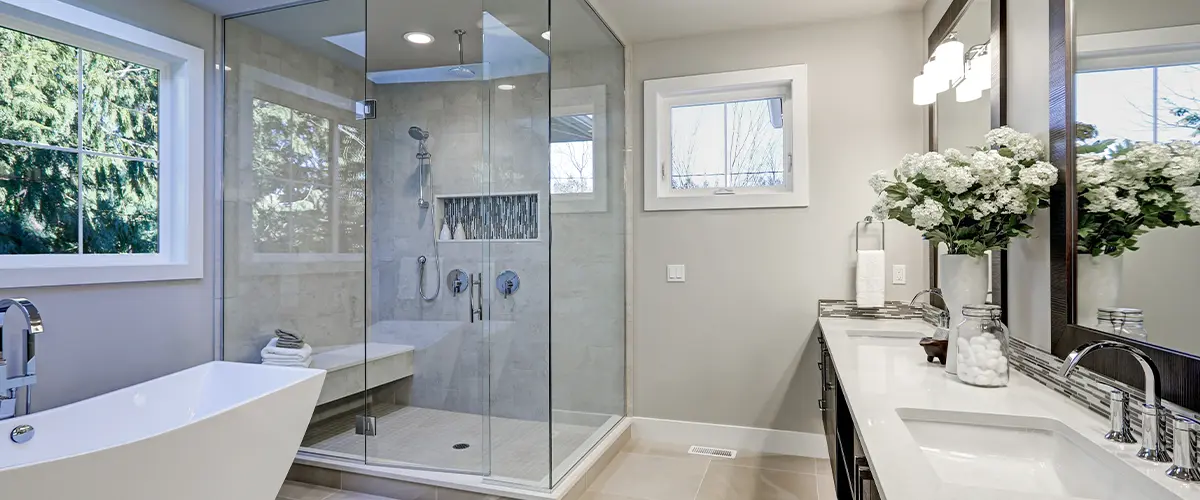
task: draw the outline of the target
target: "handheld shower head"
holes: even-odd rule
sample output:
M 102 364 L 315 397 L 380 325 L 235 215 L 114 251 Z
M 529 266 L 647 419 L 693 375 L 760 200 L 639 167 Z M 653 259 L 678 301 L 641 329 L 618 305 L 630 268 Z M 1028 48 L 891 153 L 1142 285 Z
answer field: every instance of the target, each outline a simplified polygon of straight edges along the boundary
M 429 133 L 421 128 L 416 126 L 410 127 L 408 132 L 411 137 L 416 140 L 421 141 L 426 141 L 429 137 Z

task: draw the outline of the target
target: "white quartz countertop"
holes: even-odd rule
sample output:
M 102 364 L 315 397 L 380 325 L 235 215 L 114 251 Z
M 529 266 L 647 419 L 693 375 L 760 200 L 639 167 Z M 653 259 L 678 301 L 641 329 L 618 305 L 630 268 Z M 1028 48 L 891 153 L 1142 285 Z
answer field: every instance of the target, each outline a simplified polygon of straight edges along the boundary
M 1102 438 L 1109 428 L 1106 420 L 1014 370 L 1008 388 L 984 388 L 968 386 L 945 374 L 942 365 L 927 363 L 924 352 L 915 339 L 883 338 L 847 335 L 848 330 L 916 330 L 931 334 L 932 328 L 918 320 L 870 320 L 820 317 L 819 323 L 872 469 L 877 487 L 886 500 L 925 500 L 1060 499 L 1078 497 L 1021 493 L 1008 490 L 965 486 L 942 481 L 896 410 L 901 409 L 944 411 L 1056 420 L 1179 497 L 1186 499 L 1200 499 L 1200 485 L 1189 485 L 1166 477 L 1164 473 L 1169 464 L 1150 464 L 1134 457 L 1140 445 L 1112 443 Z

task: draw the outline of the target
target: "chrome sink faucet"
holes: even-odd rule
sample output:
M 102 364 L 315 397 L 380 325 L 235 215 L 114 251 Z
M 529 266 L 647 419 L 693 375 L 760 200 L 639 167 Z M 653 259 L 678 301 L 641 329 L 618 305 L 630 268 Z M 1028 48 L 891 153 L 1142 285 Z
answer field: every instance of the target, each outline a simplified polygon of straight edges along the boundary
M 1171 458 L 1167 450 L 1163 425 L 1163 417 L 1165 412 L 1160 399 L 1161 390 L 1159 371 L 1151 358 L 1143 351 L 1129 344 L 1107 340 L 1086 342 L 1067 355 L 1058 373 L 1062 377 L 1067 378 L 1082 359 L 1093 352 L 1109 349 L 1126 352 L 1135 357 L 1144 371 L 1145 389 L 1145 402 L 1140 410 L 1142 421 L 1142 445 L 1136 456 L 1142 459 L 1153 462 L 1170 462 Z M 1118 421 L 1123 422 L 1127 421 L 1128 415 L 1112 415 L 1114 427 L 1106 438 L 1121 441 L 1108 436 L 1115 436 L 1127 431 L 1115 427 Z M 1126 407 L 1113 404 L 1114 413 L 1119 407 Z
M 8 375 L 8 362 L 0 350 L 0 420 L 16 417 L 16 406 L 19 389 L 25 388 L 25 414 L 31 413 L 31 388 L 36 382 L 35 366 L 33 360 L 36 354 L 35 336 L 43 332 L 42 316 L 32 302 L 24 298 L 0 298 L 0 318 L 3 318 L 6 312 L 13 307 L 22 312 L 28 327 L 20 330 L 25 352 L 24 360 L 17 360 L 16 368 L 21 373 L 11 379 Z M 8 331 L 16 330 L 10 325 Z M 4 343 L 0 340 L 0 349 Z
M 950 319 L 950 312 L 936 306 L 932 303 L 932 297 L 936 296 L 942 300 L 944 305 L 945 299 L 939 288 L 931 288 L 917 293 L 910 302 L 910 306 L 915 305 L 918 298 L 926 294 L 930 296 L 930 302 L 926 302 L 927 305 L 937 311 L 938 317 L 937 331 L 934 338 L 945 339 L 949 337 Z

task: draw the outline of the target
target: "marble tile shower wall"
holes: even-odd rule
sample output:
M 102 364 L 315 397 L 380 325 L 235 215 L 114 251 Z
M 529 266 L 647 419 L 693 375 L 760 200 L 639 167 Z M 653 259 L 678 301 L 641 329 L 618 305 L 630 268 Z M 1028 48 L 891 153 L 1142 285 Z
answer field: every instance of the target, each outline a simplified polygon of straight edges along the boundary
M 366 91 L 361 69 L 352 69 L 298 48 L 237 21 L 229 21 L 225 28 L 226 64 L 230 69 L 226 74 L 224 206 L 224 320 L 225 360 L 258 363 L 260 351 L 277 327 L 301 332 L 314 347 L 361 343 L 365 328 L 365 267 L 362 254 L 329 255 L 313 260 L 296 254 L 267 257 L 256 253 L 253 207 L 259 196 L 250 145 L 254 132 L 239 125 L 250 123 L 251 99 L 257 97 L 305 111 L 318 113 L 325 105 L 267 84 L 264 81 L 285 79 L 296 85 L 326 92 L 351 101 L 362 100 Z
M 548 238 L 533 242 L 461 241 L 440 243 L 441 273 L 435 277 L 433 238 L 439 228 L 425 211 L 417 207 L 421 179 L 416 167 L 417 142 L 407 135 L 408 127 L 419 126 L 430 132 L 431 176 L 434 193 L 461 195 L 529 191 L 548 197 L 548 79 L 543 75 L 514 78 L 516 90 L 489 95 L 492 86 L 479 82 L 451 82 L 381 85 L 375 87 L 379 116 L 369 124 L 373 155 L 370 170 L 371 303 L 369 313 L 374 329 L 388 324 L 418 321 L 459 322 L 459 326 L 442 330 L 439 338 L 411 339 L 417 350 L 410 403 L 422 407 L 485 414 L 503 417 L 543 420 L 549 419 L 549 335 L 550 295 Z M 482 273 L 490 323 L 470 323 L 468 294 L 453 296 L 444 286 L 446 272 L 458 268 L 470 273 Z M 495 276 L 509 268 L 522 276 L 519 293 L 503 298 L 494 288 Z M 442 295 L 430 302 L 420 297 L 418 257 L 427 256 L 427 295 L 436 287 L 432 280 L 443 282 Z M 542 225 L 550 218 L 543 204 L 540 217 Z M 486 168 L 485 155 L 491 156 L 491 168 Z M 398 341 L 408 342 L 400 331 Z M 483 133 L 488 125 L 490 138 Z

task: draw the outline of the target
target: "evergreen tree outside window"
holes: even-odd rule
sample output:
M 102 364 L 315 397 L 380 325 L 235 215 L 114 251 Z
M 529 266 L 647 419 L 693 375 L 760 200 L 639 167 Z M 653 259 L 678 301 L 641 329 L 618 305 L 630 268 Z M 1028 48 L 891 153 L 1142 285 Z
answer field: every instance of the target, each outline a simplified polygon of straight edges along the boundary
M 159 112 L 160 70 L 0 26 L 0 255 L 28 254 L 155 254 L 160 251 L 159 222 Z

